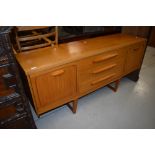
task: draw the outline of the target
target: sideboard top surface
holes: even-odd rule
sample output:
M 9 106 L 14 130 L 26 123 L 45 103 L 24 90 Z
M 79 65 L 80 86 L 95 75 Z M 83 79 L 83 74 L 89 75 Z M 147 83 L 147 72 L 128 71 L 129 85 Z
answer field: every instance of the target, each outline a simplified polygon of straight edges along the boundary
M 139 37 L 121 34 L 116 34 L 112 35 L 104 36 L 99 37 L 86 39 L 62 44 L 57 45 L 59 46 L 41 48 L 21 53 L 16 54 L 16 56 L 17 60 L 25 72 L 27 74 L 31 74 L 37 71 L 39 71 L 53 67 L 55 67 L 68 63 L 85 58 L 87 57 L 96 55 L 105 52 L 112 50 L 116 48 L 120 48 L 126 46 L 127 46 L 133 43 L 137 43 L 146 40 L 143 38 L 139 38 Z

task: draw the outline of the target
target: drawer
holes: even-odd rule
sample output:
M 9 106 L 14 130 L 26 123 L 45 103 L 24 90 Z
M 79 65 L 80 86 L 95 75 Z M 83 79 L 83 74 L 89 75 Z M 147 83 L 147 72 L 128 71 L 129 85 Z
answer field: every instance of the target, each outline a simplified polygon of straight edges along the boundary
M 27 116 L 23 116 L 19 118 L 17 118 L 17 119 L 10 122 L 8 123 L 4 123 L 6 124 L 1 125 L 1 128 L 6 129 L 30 129 L 34 128 L 34 126 L 31 121 L 29 117 Z
M 104 86 L 112 82 L 113 82 L 118 79 L 116 73 L 111 73 L 107 74 L 107 75 L 96 78 L 91 82 L 91 85 L 94 90 Z
M 0 97 L 6 96 L 10 95 L 10 94 L 15 92 L 17 88 L 16 81 L 16 76 L 13 71 L 13 66 L 11 65 L 7 66 L 3 67 L 5 66 L 2 67 L 4 68 L 0 67 Z
M 0 106 L 0 124 L 2 125 L 13 120 L 19 118 L 17 117 L 21 117 L 21 116 L 26 114 L 24 106 L 20 97 L 18 98 L 14 98 L 16 99 L 9 100 L 6 102 L 1 103 Z
M 115 63 L 112 63 L 106 66 L 95 69 L 93 69 L 92 74 L 93 80 L 96 79 L 104 77 L 109 75 L 115 73 L 115 77 L 119 77 L 121 72 L 121 66 L 119 66 L 119 65 Z
M 9 61 L 7 55 L 4 55 L 0 57 L 0 66 L 5 66 L 9 64 Z
M 93 57 L 92 64 L 93 62 L 93 67 L 100 67 L 102 64 L 102 66 L 106 66 L 108 63 L 115 62 L 117 61 L 119 57 L 119 53 L 116 51 L 109 51 L 111 52 L 106 52 L 104 53 Z
M 94 77 L 92 76 L 91 80 L 86 80 L 85 82 L 81 83 L 79 83 L 79 92 L 80 94 L 84 94 L 90 91 L 90 90 L 94 90 L 98 88 L 102 87 L 110 83 L 116 81 L 114 80 L 118 80 L 119 77 L 118 76 L 115 72 L 112 72 L 107 74 Z

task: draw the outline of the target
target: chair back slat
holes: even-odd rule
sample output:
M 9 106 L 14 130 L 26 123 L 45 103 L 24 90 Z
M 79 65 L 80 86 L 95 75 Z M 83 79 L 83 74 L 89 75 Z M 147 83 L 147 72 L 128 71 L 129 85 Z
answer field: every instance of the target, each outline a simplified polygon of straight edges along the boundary
M 52 27 L 44 26 L 19 26 L 17 27 L 16 28 L 16 40 L 18 48 L 18 51 L 21 52 L 28 50 L 31 50 L 36 48 L 40 48 L 52 45 L 58 45 L 58 27 L 56 26 L 50 26 Z

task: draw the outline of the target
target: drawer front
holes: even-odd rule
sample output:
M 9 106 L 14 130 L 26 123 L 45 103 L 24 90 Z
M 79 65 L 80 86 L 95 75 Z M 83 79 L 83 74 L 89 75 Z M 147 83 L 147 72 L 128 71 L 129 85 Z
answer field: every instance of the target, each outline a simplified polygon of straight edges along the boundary
M 0 53 L 0 66 L 5 66 L 9 64 L 9 59 L 8 59 L 8 56 L 6 55 L 4 53 L 6 53 L 4 51 L 2 53 Z M 0 50 L 0 52 L 2 51 Z M 3 53 L 4 52 L 4 53 Z
M 0 106 L 0 125 L 2 125 L 3 127 L 3 125 L 8 123 L 19 118 L 20 117 L 26 115 L 25 109 L 21 99 L 20 97 L 18 98 L 14 98 L 16 99 L 9 100 L 6 102 L 1 103 Z
M 6 129 L 33 129 L 34 127 L 34 125 L 30 122 L 30 118 L 26 116 L 21 116 L 23 117 L 17 118 L 17 119 L 10 122 L 2 125 L 1 128 Z
M 7 96 L 17 91 L 17 87 L 16 82 L 17 84 L 15 72 L 13 72 L 13 65 L 15 64 L 9 64 L 11 65 L 7 65 L 2 67 L 0 65 L 0 97 Z
M 116 61 L 118 58 L 118 52 L 116 51 L 109 51 L 111 52 L 106 52 L 102 54 L 95 56 L 94 55 L 93 62 L 93 66 L 96 67 L 102 65 L 106 65 L 108 61 L 109 62 Z
M 117 79 L 116 76 L 116 74 L 114 73 L 110 73 L 106 75 L 95 79 L 91 82 L 91 84 L 93 87 L 93 89 L 97 88 L 96 89 L 100 87 L 104 86 L 112 82 Z
M 115 78 L 117 76 L 118 77 L 119 76 L 121 71 L 120 70 L 119 65 L 116 63 L 112 63 L 108 64 L 109 65 L 102 67 L 101 65 L 101 67 L 96 69 L 96 68 L 93 69 L 92 74 L 93 80 L 95 80 L 99 78 L 101 78 L 105 76 L 112 75 L 110 74 L 115 74 Z

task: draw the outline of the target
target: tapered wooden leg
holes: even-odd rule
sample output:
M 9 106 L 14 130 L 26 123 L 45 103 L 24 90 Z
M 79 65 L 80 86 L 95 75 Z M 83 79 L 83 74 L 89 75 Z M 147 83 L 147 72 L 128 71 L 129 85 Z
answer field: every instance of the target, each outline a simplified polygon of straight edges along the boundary
M 74 113 L 76 113 L 77 108 L 77 104 L 78 100 L 77 99 L 73 101 L 72 106 L 69 104 L 66 105 L 71 109 L 71 111 Z
M 74 100 L 73 103 L 73 113 L 76 113 L 77 107 L 77 100 Z
M 110 85 L 106 85 L 115 92 L 117 91 L 120 81 L 120 79 L 114 82 L 115 84 L 115 86 L 113 87 L 109 84 Z

